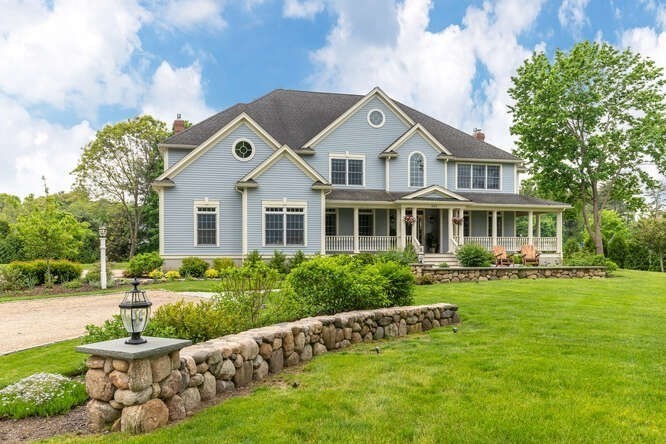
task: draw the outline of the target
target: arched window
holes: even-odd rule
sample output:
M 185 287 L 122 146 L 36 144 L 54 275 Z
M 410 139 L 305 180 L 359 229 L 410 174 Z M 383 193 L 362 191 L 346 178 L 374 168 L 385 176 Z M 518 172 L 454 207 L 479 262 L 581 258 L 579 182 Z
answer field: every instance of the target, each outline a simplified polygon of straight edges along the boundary
M 425 180 L 425 160 L 423 154 L 415 152 L 410 155 L 409 162 L 409 186 L 414 187 L 423 187 Z

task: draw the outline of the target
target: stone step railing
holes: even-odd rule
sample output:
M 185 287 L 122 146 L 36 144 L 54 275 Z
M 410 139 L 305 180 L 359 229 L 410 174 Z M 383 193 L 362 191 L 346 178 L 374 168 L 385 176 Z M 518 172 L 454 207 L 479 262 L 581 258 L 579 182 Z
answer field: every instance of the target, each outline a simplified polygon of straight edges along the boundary
M 182 348 L 188 341 L 148 338 L 148 342 L 139 346 L 124 345 L 124 340 L 109 341 L 77 347 L 77 351 L 92 354 L 87 361 L 86 387 L 91 399 L 88 405 L 89 428 L 96 433 L 107 428 L 132 433 L 149 432 L 170 422 L 182 419 L 200 407 L 202 402 L 221 394 L 263 379 L 287 367 L 311 360 L 315 356 L 363 342 L 401 336 L 459 322 L 457 305 L 440 303 L 421 306 L 398 307 L 341 313 L 336 315 L 315 317 L 255 329 Z

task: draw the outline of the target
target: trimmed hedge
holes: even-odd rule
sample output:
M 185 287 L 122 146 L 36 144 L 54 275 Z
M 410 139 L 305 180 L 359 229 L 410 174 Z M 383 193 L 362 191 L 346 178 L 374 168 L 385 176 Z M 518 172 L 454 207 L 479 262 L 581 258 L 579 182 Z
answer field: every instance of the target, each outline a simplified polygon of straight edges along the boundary
M 129 262 L 128 268 L 125 274 L 129 277 L 140 277 L 148 275 L 152 271 L 161 267 L 163 263 L 163 260 L 157 252 L 153 252 L 149 253 L 136 254 Z
M 27 287 L 38 285 L 43 285 L 46 281 L 45 277 L 47 270 L 47 265 L 45 260 L 40 259 L 31 261 L 17 261 L 13 262 L 8 265 L 9 270 L 19 274 L 21 278 Z M 82 265 L 66 260 L 52 260 L 50 263 L 50 269 L 53 283 L 62 283 L 81 278 L 82 269 Z
M 199 278 L 203 278 L 206 271 L 209 267 L 209 264 L 204 260 L 200 258 L 196 257 L 187 257 L 182 260 L 182 263 L 179 269 L 181 276 L 188 277 Z
M 456 256 L 462 267 L 486 267 L 490 266 L 494 259 L 494 257 L 492 253 L 486 250 L 483 246 L 476 244 L 465 244 L 457 251 Z

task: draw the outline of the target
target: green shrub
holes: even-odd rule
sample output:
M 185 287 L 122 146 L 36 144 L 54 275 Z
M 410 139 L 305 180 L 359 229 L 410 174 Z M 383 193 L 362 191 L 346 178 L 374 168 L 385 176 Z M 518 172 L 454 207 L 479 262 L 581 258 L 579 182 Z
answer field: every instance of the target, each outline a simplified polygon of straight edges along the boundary
M 176 270 L 171 270 L 166 272 L 164 277 L 170 281 L 177 280 L 175 279 L 180 279 L 181 277 L 180 273 Z
M 362 266 L 370 265 L 375 264 L 378 258 L 376 254 L 367 252 L 356 254 L 351 258 L 357 265 Z
M 611 260 L 601 255 L 596 255 L 589 253 L 584 252 L 580 252 L 573 255 L 569 258 L 565 259 L 565 265 L 574 266 L 606 266 L 609 273 L 617 270 L 618 266 Z
M 87 333 L 81 340 L 85 343 L 90 343 L 122 338 L 131 336 L 124 328 L 120 315 L 114 315 L 111 319 L 107 320 L 100 326 L 90 324 L 85 326 Z M 154 314 L 149 321 L 145 331 L 141 334 L 148 336 L 178 338 L 176 331 L 173 327 L 154 321 Z
M 140 277 L 145 276 L 152 271 L 159 268 L 163 265 L 163 260 L 156 251 L 149 253 L 143 253 L 135 255 L 129 262 L 128 268 L 125 273 L 129 277 Z
M 607 246 L 608 250 L 607 249 L 608 258 L 617 264 L 620 268 L 624 268 L 625 259 L 627 256 L 627 243 L 625 237 L 622 233 L 616 233 L 608 242 Z
M 95 287 L 99 287 L 101 280 L 101 264 L 97 263 L 92 265 L 92 266 L 81 281 Z M 109 264 L 107 262 L 106 276 L 107 274 L 107 284 L 111 286 L 114 282 Z
M 204 276 L 207 279 L 216 279 L 218 278 L 220 273 L 219 273 L 217 269 L 213 268 L 212 268 L 205 271 Z
M 404 265 L 408 265 L 417 261 L 418 259 L 411 256 L 411 253 L 405 249 L 404 251 L 392 250 L 385 252 L 381 252 L 376 255 L 376 262 L 395 262 Z M 411 251 L 413 252 L 413 247 Z
M 464 267 L 489 267 L 494 259 L 493 254 L 485 249 L 483 246 L 476 244 L 466 244 L 459 248 L 456 255 L 460 263 Z
M 28 288 L 29 284 L 26 280 L 20 269 L 7 266 L 2 266 L 0 269 L 0 291 L 15 291 L 22 290 Z
M 281 278 L 278 271 L 263 264 L 252 267 L 245 267 L 226 270 L 221 276 L 221 282 L 216 288 L 217 294 L 212 298 L 219 310 L 228 317 L 231 328 L 235 331 L 241 331 L 260 326 L 266 323 L 264 316 L 272 294 L 275 290 L 279 290 L 281 285 Z
M 289 270 L 293 270 L 308 259 L 306 257 L 302 250 L 299 249 L 294 255 L 288 262 Z
M 40 259 L 31 261 L 17 261 L 9 264 L 8 268 L 15 270 L 21 275 L 27 287 L 38 285 L 44 285 L 47 271 L 47 265 L 45 260 Z M 51 274 L 53 283 L 64 283 L 76 279 L 80 279 L 82 271 L 82 265 L 66 260 L 52 260 L 50 263 Z
M 514 265 L 520 265 L 523 263 L 522 256 L 519 254 L 514 254 L 513 257 L 513 261 Z
M 235 316 L 231 313 L 224 313 L 213 300 L 203 300 L 196 302 L 187 302 L 182 300 L 175 303 L 166 304 L 159 307 L 148 325 L 165 332 L 159 336 L 183 338 L 198 342 L 204 341 L 233 333 L 230 320 Z
M 563 256 L 566 258 L 570 257 L 575 254 L 581 251 L 580 245 L 578 241 L 574 238 L 569 238 L 565 243 L 563 249 Z
M 414 263 L 418 262 L 418 253 L 413 245 L 413 244 L 410 243 L 405 246 L 403 253 L 405 260 L 410 261 L 407 263 Z
M 247 267 L 251 267 L 258 266 L 259 264 L 264 262 L 262 257 L 256 249 L 250 252 L 243 262 L 243 266 Z
M 433 275 L 429 274 L 424 274 L 416 278 L 416 284 L 419 285 L 430 285 L 434 283 Z
M 443 262 L 438 265 L 439 268 L 448 268 L 450 267 L 448 263 L 447 262 Z
M 157 269 L 151 271 L 148 275 L 150 278 L 156 281 L 160 280 L 164 278 L 164 274 L 161 270 Z
M 69 281 L 62 284 L 64 288 L 71 289 L 76 289 L 81 288 L 83 284 L 82 283 L 80 280 L 76 279 L 75 280 Z
M 182 260 L 182 263 L 179 269 L 181 276 L 188 277 L 199 278 L 203 278 L 206 270 L 209 268 L 209 264 L 204 260 L 200 258 L 196 257 L 187 257 Z
M 368 267 L 360 267 L 347 256 L 342 255 L 333 257 L 316 257 L 302 264 L 291 272 L 287 277 L 287 284 L 294 301 L 293 306 L 301 307 L 301 314 L 308 315 L 331 314 L 350 310 L 376 308 L 388 306 L 390 302 L 385 291 L 388 284 L 387 279 Z
M 279 273 L 284 275 L 288 272 L 287 265 L 286 257 L 282 252 L 278 250 L 274 250 L 274 253 L 268 264 L 270 268 L 271 268 Z
M 377 273 L 386 279 L 386 285 L 384 290 L 391 306 L 404 306 L 413 304 L 413 297 L 415 278 L 409 266 L 400 264 L 396 262 L 381 262 L 372 266 L 371 270 Z
M 50 416 L 68 411 L 73 407 L 86 401 L 88 397 L 84 384 L 69 379 L 61 375 L 45 373 L 36 373 L 0 390 L 0 417 L 10 417 L 16 419 L 32 416 Z
M 228 268 L 235 268 L 236 264 L 233 259 L 232 259 L 224 257 L 222 258 L 217 258 L 213 259 L 213 261 L 212 268 L 220 272 Z

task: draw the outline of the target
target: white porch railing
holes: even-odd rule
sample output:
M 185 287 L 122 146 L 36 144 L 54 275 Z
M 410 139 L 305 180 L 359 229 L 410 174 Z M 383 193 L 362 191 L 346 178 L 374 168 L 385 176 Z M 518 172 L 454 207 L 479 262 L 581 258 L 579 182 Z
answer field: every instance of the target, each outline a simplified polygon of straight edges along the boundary
M 491 250 L 494 245 L 504 246 L 507 252 L 515 252 L 520 251 L 521 247 L 529 243 L 528 237 L 497 237 L 495 244 L 493 244 L 492 237 L 482 236 L 467 236 L 463 239 L 465 244 L 472 243 L 480 245 L 489 250 Z M 532 244 L 535 245 L 536 249 L 541 252 L 553 252 L 557 251 L 557 237 L 532 237 Z
M 397 236 L 358 236 L 358 248 L 360 252 L 367 252 L 388 251 L 397 249 Z M 326 252 L 354 252 L 354 235 L 345 235 L 343 236 L 326 236 L 325 242 Z
M 359 251 L 364 252 L 388 251 L 397 249 L 397 236 L 359 236 Z

